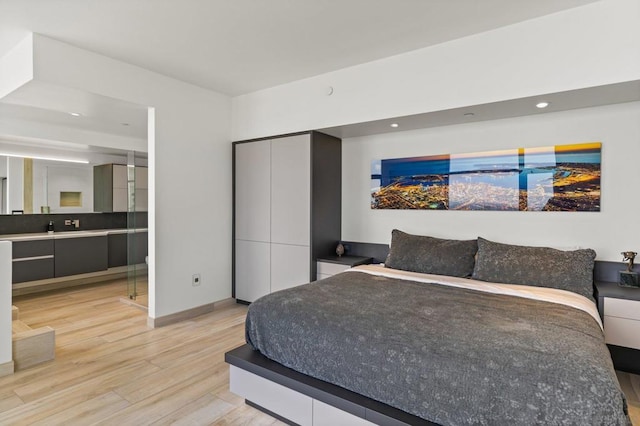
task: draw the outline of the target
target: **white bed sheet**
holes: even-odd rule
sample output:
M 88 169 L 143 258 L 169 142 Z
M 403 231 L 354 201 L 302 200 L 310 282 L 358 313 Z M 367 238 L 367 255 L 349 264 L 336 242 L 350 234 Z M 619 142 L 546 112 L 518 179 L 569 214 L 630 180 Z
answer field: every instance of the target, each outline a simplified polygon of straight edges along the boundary
M 603 325 L 595 303 L 584 296 L 568 291 L 550 288 L 511 284 L 494 283 L 464 278 L 418 273 L 386 268 L 381 265 L 361 265 L 348 269 L 347 272 L 361 272 L 376 275 L 419 282 L 430 283 L 470 289 L 489 293 L 509 295 L 565 305 L 581 310 L 591 315 L 603 330 Z

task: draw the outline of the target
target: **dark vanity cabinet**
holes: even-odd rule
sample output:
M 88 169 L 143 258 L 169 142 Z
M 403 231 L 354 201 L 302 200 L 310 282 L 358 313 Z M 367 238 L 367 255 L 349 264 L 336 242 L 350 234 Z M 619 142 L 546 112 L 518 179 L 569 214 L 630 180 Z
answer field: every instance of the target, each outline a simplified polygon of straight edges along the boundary
M 18 283 L 36 280 L 46 279 L 54 277 L 54 241 L 50 239 L 48 240 L 38 240 L 14 242 L 12 246 L 13 256 L 12 269 L 13 279 L 13 283 Z
M 108 270 L 108 238 L 105 234 L 100 236 L 55 239 L 55 277 L 61 277 L 99 271 Z
M 125 233 L 109 234 L 108 239 L 108 268 L 124 266 L 130 264 L 144 264 L 148 249 L 148 232 L 136 232 L 134 233 Z
M 22 284 L 19 288 L 25 288 L 31 285 L 36 286 L 50 283 L 42 283 L 38 281 L 92 273 L 101 273 L 113 268 L 144 264 L 148 253 L 148 233 L 146 229 L 133 231 L 124 229 L 86 231 L 28 236 L 13 236 L 9 239 L 12 243 L 12 284 Z M 120 273 L 123 271 L 115 269 L 112 273 Z
M 120 233 L 118 234 L 110 234 L 108 237 L 108 268 L 126 266 L 128 254 L 127 253 L 127 233 Z

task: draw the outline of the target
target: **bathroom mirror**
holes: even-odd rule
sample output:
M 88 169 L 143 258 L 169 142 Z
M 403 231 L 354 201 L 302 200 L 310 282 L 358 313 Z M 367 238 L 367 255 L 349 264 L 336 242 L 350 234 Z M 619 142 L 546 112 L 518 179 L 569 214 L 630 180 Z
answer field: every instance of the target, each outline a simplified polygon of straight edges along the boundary
M 146 154 L 127 151 L 116 152 L 112 150 L 108 153 L 93 153 L 85 157 L 91 159 L 84 162 L 58 161 L 42 157 L 28 158 L 0 155 L 0 178 L 2 182 L 0 189 L 0 214 L 45 214 L 68 213 L 94 213 L 94 166 L 105 164 L 116 164 L 127 165 L 128 157 L 135 158 L 135 166 L 147 167 Z

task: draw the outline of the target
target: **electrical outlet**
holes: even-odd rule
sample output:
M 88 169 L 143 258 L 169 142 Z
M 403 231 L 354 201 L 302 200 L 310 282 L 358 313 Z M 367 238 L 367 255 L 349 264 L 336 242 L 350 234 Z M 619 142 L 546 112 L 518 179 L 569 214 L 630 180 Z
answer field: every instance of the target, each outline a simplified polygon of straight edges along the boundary
M 192 286 L 200 286 L 201 282 L 201 278 L 200 274 L 193 274 L 192 277 Z

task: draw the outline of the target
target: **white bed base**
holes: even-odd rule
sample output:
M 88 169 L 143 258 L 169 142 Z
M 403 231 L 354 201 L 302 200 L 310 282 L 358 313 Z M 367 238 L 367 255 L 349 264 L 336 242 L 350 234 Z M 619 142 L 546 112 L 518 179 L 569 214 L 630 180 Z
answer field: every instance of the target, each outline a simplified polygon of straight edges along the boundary
M 234 366 L 230 366 L 230 391 L 244 398 L 257 408 L 265 410 L 281 418 L 302 426 L 326 426 L 347 425 L 362 426 L 375 424 L 366 420 L 278 384 L 252 373 L 246 371 Z
M 252 349 L 249 345 L 244 345 L 225 354 L 225 361 L 230 364 L 230 391 L 246 399 L 246 403 L 289 424 L 316 426 L 329 426 L 352 425 L 356 426 L 375 425 L 393 426 L 408 425 L 433 425 L 433 423 L 334 385 L 310 377 L 294 371 L 268 359 Z

